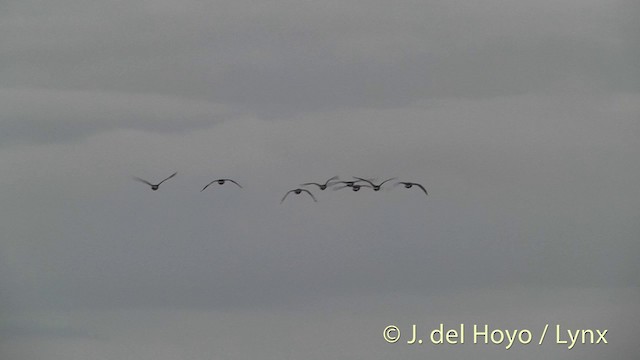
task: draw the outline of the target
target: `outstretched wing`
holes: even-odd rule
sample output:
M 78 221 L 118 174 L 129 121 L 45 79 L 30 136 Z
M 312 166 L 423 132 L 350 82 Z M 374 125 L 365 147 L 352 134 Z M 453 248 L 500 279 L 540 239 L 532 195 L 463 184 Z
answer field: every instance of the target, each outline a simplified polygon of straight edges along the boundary
M 340 178 L 337 176 L 335 176 L 330 178 L 325 182 L 325 186 L 329 186 L 329 182 L 333 180 L 337 180 Z
M 159 185 L 168 180 L 172 178 L 177 175 L 177 172 L 174 173 L 160 182 L 158 185 Z
M 281 200 L 281 204 L 283 202 L 288 195 L 290 193 L 295 191 L 296 190 L 291 190 L 287 192 Z
M 372 185 L 373 186 L 375 185 L 369 180 L 357 177 L 352 177 L 360 181 L 364 181 Z
M 203 191 L 212 184 L 218 181 L 216 180 L 215 180 L 211 182 L 206 185 L 201 191 L 201 192 Z
M 334 191 L 346 188 L 347 187 L 351 187 L 353 186 L 353 182 L 349 181 L 339 181 L 335 184 L 344 184 L 344 185 L 336 187 L 333 188 L 333 192 Z
M 427 195 L 428 195 L 427 191 L 421 184 L 417 183 L 412 183 L 415 185 L 421 188 L 422 191 Z
M 242 186 L 235 181 L 231 179 L 223 179 L 221 180 L 229 181 L 235 184 L 240 188 L 242 188 Z
M 133 179 L 138 180 L 136 181 L 142 182 L 150 186 L 152 186 L 154 185 L 149 182 L 143 179 L 137 177 L 133 177 Z
M 320 188 L 321 186 L 322 185 L 314 182 L 309 182 L 311 183 L 304 183 L 299 185 L 302 186 L 314 185 L 318 186 Z
M 380 183 L 379 186 L 381 186 L 385 183 L 389 181 L 394 180 L 397 178 L 395 177 L 391 178 L 390 178 Z
M 315 203 L 316 201 L 317 203 L 317 200 L 311 192 L 305 189 L 303 189 L 301 190 L 307 193 L 311 196 Z

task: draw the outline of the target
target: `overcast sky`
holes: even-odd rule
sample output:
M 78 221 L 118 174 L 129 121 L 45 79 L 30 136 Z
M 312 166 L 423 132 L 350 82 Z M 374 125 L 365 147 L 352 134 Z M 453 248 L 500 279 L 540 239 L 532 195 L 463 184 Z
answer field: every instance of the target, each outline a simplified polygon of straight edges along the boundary
M 2 0 L 0 10 L 0 356 L 9 360 L 174 359 L 510 359 L 517 358 L 636 359 L 640 318 L 640 21 L 640 2 L 629 0 L 444 1 L 126 0 L 114 1 L 44 0 Z M 516 346 L 509 350 L 494 345 L 418 346 L 385 343 L 381 335 L 385 325 L 436 327 L 440 324 L 487 324 L 539 333 L 546 323 L 581 329 L 609 329 L 608 344 L 582 345 L 570 350 L 559 344 Z M 379 192 L 311 189 L 319 202 L 303 195 L 280 198 L 303 182 L 325 180 L 335 175 L 420 182 L 430 192 L 389 186 Z M 202 186 L 220 177 L 232 177 L 245 188 L 215 184 L 200 193 Z M 178 175 L 154 191 L 133 176 L 156 182 L 177 171 Z

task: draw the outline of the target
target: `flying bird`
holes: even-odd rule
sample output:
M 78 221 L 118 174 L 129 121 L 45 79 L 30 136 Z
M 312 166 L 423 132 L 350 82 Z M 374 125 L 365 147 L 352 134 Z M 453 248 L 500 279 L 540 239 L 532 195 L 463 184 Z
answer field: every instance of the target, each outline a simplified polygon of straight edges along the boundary
M 305 189 L 300 188 L 296 188 L 287 192 L 282 199 L 281 202 L 282 203 L 288 195 L 288 194 L 293 192 L 294 193 L 297 195 L 301 193 L 301 192 L 305 192 L 309 194 L 314 201 L 315 202 L 317 202 L 316 198 L 315 198 L 311 192 Z
M 327 187 L 332 185 L 336 183 L 331 184 L 329 183 L 333 180 L 337 180 L 338 178 L 338 176 L 334 176 L 326 181 L 325 183 L 321 184 L 313 182 L 305 183 L 300 185 L 300 186 L 315 185 L 321 190 L 325 190 Z
M 357 177 L 353 177 L 356 179 L 369 183 L 374 191 L 378 191 L 380 190 L 382 185 L 387 182 L 396 179 L 395 177 L 393 178 L 388 179 L 384 181 L 379 184 L 374 184 L 372 181 L 365 179 Z
M 422 185 L 418 183 L 408 182 L 399 182 L 394 185 L 395 186 L 401 184 L 403 184 L 406 189 L 410 188 L 414 185 L 418 186 L 425 194 L 426 195 L 428 195 L 427 191 Z
M 359 188 L 365 187 L 372 188 L 372 186 L 364 184 L 357 184 L 357 182 L 343 182 L 341 183 L 345 183 L 345 185 L 338 187 L 333 188 L 334 191 L 337 190 L 343 189 L 349 187 L 355 192 L 359 191 L 361 189 Z
M 346 184 L 343 186 L 338 188 L 334 188 L 334 190 L 337 190 L 346 187 L 352 187 L 357 183 L 361 181 L 359 180 L 355 180 L 357 181 L 339 181 L 331 185 L 339 184 L 337 183 L 341 183 Z
M 217 182 L 218 184 L 222 185 L 227 181 L 231 182 L 235 184 L 240 188 L 242 188 L 242 186 L 235 181 L 231 179 L 216 179 L 218 180 L 214 180 L 205 186 L 201 191 L 201 192 L 211 185 Z
M 143 179 L 136 177 L 133 178 L 136 180 L 142 182 L 150 186 L 153 191 L 159 190 L 158 189 L 161 184 L 177 175 L 177 172 L 176 172 L 174 173 L 157 184 L 153 184 Z

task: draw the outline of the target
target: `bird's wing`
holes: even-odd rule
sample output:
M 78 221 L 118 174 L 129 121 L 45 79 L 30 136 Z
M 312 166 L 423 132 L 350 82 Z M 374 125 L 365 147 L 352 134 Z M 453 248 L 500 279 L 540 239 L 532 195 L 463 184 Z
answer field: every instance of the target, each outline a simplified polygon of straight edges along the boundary
M 342 185 L 344 186 L 334 187 L 333 189 L 334 191 L 342 189 L 348 187 L 347 185 Z
M 416 185 L 421 188 L 423 192 L 427 195 L 428 195 L 427 191 L 421 184 L 415 183 L 413 184 Z
M 359 180 L 360 181 L 364 181 L 372 185 L 373 186 L 374 184 L 369 180 L 357 177 L 352 177 Z
M 296 190 L 291 190 L 287 192 L 281 200 L 281 204 L 283 202 L 288 195 L 290 193 L 295 191 Z
M 311 183 L 306 183 L 300 184 L 300 186 L 315 185 L 319 187 L 321 187 L 321 184 L 320 184 L 313 182 L 309 182 Z
M 311 196 L 315 203 L 316 201 L 317 203 L 317 200 L 311 192 L 305 189 L 303 189 L 301 190 L 307 193 Z
M 396 186 L 401 184 L 404 185 L 408 184 L 405 182 L 404 182 L 398 182 L 394 184 L 393 187 L 397 187 Z
M 215 180 L 209 183 L 204 187 L 203 188 L 201 191 L 201 192 L 203 191 L 212 184 L 216 182 L 218 180 Z
M 381 186 L 385 183 L 389 181 L 394 180 L 397 178 L 395 177 L 391 178 L 390 178 L 380 183 L 379 186 Z
M 152 186 L 154 185 L 149 182 L 143 179 L 137 177 L 133 177 L 133 179 L 138 180 L 136 181 L 142 182 L 150 186 Z
M 339 178 L 338 176 L 334 176 L 330 178 L 325 182 L 325 186 L 328 186 L 330 181 L 334 180 L 338 180 Z
M 159 185 L 168 180 L 172 178 L 177 175 L 177 172 L 174 173 L 160 182 L 158 185 Z
M 235 181 L 231 179 L 221 179 L 224 180 L 229 181 L 235 184 L 239 187 L 242 188 L 242 186 Z

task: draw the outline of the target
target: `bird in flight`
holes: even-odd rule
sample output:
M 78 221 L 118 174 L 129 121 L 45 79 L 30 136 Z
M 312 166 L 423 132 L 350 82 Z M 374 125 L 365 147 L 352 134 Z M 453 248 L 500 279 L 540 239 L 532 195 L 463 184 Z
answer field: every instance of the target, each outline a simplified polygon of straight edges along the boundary
M 201 192 L 211 185 L 217 182 L 218 184 L 222 185 L 227 181 L 231 182 L 235 184 L 240 188 L 242 188 L 242 186 L 235 181 L 231 179 L 216 179 L 218 180 L 214 180 L 206 185 L 201 191 Z
M 355 180 L 357 181 L 339 181 L 331 185 L 334 185 L 339 183 L 346 184 L 343 186 L 338 188 L 334 188 L 334 190 L 343 189 L 341 188 L 348 187 L 352 187 L 357 183 L 361 181 L 359 180 Z
M 336 183 L 329 184 L 333 180 L 337 180 L 338 178 L 338 176 L 334 176 L 326 181 L 325 183 L 321 184 L 313 182 L 305 183 L 300 185 L 300 186 L 315 185 L 321 190 L 325 190 L 327 187 L 332 185 Z
M 346 184 L 345 185 L 338 187 L 334 187 L 333 190 L 338 190 L 343 189 L 349 187 L 355 192 L 359 191 L 361 187 L 365 187 L 372 188 L 372 186 L 365 184 L 357 184 L 357 181 L 353 182 L 349 181 L 343 181 L 342 183 Z
M 401 184 L 403 184 L 406 189 L 410 188 L 414 185 L 418 186 L 425 194 L 426 195 L 428 195 L 427 191 L 422 185 L 418 183 L 408 182 L 399 182 L 394 185 L 395 186 Z
M 378 191 L 380 190 L 382 185 L 387 182 L 396 179 L 395 177 L 393 178 L 388 179 L 384 181 L 379 184 L 374 184 L 372 181 L 365 179 L 357 177 L 353 177 L 356 179 L 369 183 L 374 191 Z
M 174 173 L 157 184 L 153 184 L 143 179 L 136 177 L 133 178 L 136 180 L 142 182 L 150 186 L 153 191 L 159 190 L 158 189 L 161 184 L 177 175 L 177 172 L 176 172 Z
M 301 193 L 301 192 L 305 192 L 309 194 L 314 201 L 315 202 L 317 202 L 316 198 L 315 198 L 311 192 L 305 189 L 300 188 L 296 188 L 287 192 L 282 199 L 281 202 L 282 203 L 288 195 L 289 194 L 293 192 L 294 193 L 297 195 Z

